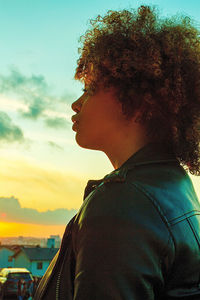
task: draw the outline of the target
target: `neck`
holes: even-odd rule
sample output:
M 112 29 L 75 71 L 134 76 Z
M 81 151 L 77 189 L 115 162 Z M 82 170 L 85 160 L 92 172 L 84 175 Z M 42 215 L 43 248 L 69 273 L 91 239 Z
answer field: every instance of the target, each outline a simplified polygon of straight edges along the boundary
M 115 169 L 117 169 L 127 160 L 135 153 L 146 145 L 150 142 L 149 138 L 146 136 L 145 132 L 137 130 L 137 134 L 133 135 L 126 134 L 126 135 L 122 137 L 123 136 L 118 135 L 117 138 L 113 139 L 115 141 L 110 142 L 108 149 L 104 151 L 114 168 Z

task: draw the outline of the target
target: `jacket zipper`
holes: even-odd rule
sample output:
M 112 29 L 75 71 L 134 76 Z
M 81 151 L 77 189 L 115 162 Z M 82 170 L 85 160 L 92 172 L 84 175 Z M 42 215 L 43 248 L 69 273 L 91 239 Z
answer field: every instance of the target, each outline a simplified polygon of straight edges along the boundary
M 66 251 L 63 258 L 63 259 L 58 275 L 56 283 L 56 292 L 55 290 L 56 296 L 56 300 L 59 300 L 60 283 L 61 279 L 61 275 L 64 265 L 64 261 L 68 251 L 67 250 L 67 249 L 64 250 Z M 71 236 L 73 223 L 74 223 L 74 218 L 75 220 L 76 214 L 72 219 L 68 225 L 69 225 L 68 228 L 68 232 L 66 238 L 66 244 L 67 242 L 68 241 L 70 236 Z
M 60 283 L 61 271 L 63 270 L 60 270 L 58 276 L 56 284 L 56 300 L 59 300 L 59 293 L 60 287 Z

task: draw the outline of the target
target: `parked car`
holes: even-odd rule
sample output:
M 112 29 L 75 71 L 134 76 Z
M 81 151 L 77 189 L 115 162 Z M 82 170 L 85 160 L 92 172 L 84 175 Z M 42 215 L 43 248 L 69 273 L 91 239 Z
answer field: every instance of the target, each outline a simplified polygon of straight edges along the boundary
M 1 300 L 8 296 L 15 296 L 18 294 L 18 290 L 19 282 L 23 281 L 24 282 L 25 282 L 27 290 L 28 290 L 33 280 L 32 274 L 25 268 L 3 268 L 0 272 L 0 298 Z

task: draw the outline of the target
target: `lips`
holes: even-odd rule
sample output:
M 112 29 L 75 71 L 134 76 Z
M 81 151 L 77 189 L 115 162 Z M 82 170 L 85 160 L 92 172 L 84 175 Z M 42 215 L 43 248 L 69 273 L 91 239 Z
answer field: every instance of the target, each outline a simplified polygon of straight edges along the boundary
M 79 115 L 75 114 L 77 115 L 73 115 L 71 118 L 71 119 L 73 123 L 77 121 L 77 116 Z
M 77 131 L 78 122 L 77 117 L 77 115 L 73 115 L 71 119 L 73 123 L 72 128 L 73 131 Z
M 78 123 L 76 122 L 74 122 L 72 126 L 72 130 L 76 132 L 78 128 Z

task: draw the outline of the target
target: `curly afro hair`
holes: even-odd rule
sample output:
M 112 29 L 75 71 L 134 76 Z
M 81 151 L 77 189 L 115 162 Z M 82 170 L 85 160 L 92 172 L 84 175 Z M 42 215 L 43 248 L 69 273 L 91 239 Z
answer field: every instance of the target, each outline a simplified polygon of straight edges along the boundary
M 133 117 L 137 110 L 141 113 L 137 121 L 145 124 L 149 136 L 155 141 L 163 143 L 172 150 L 179 161 L 191 174 L 200 175 L 200 34 L 189 17 L 179 16 L 168 18 L 159 18 L 156 9 L 148 6 L 141 6 L 136 10 L 108 11 L 104 17 L 99 16 L 95 19 L 90 21 L 92 27 L 81 38 L 82 46 L 79 50 L 80 55 L 74 78 L 87 83 L 87 92 L 94 93 L 100 83 L 104 88 L 115 87 L 117 99 L 122 103 L 123 113 L 129 118 Z

